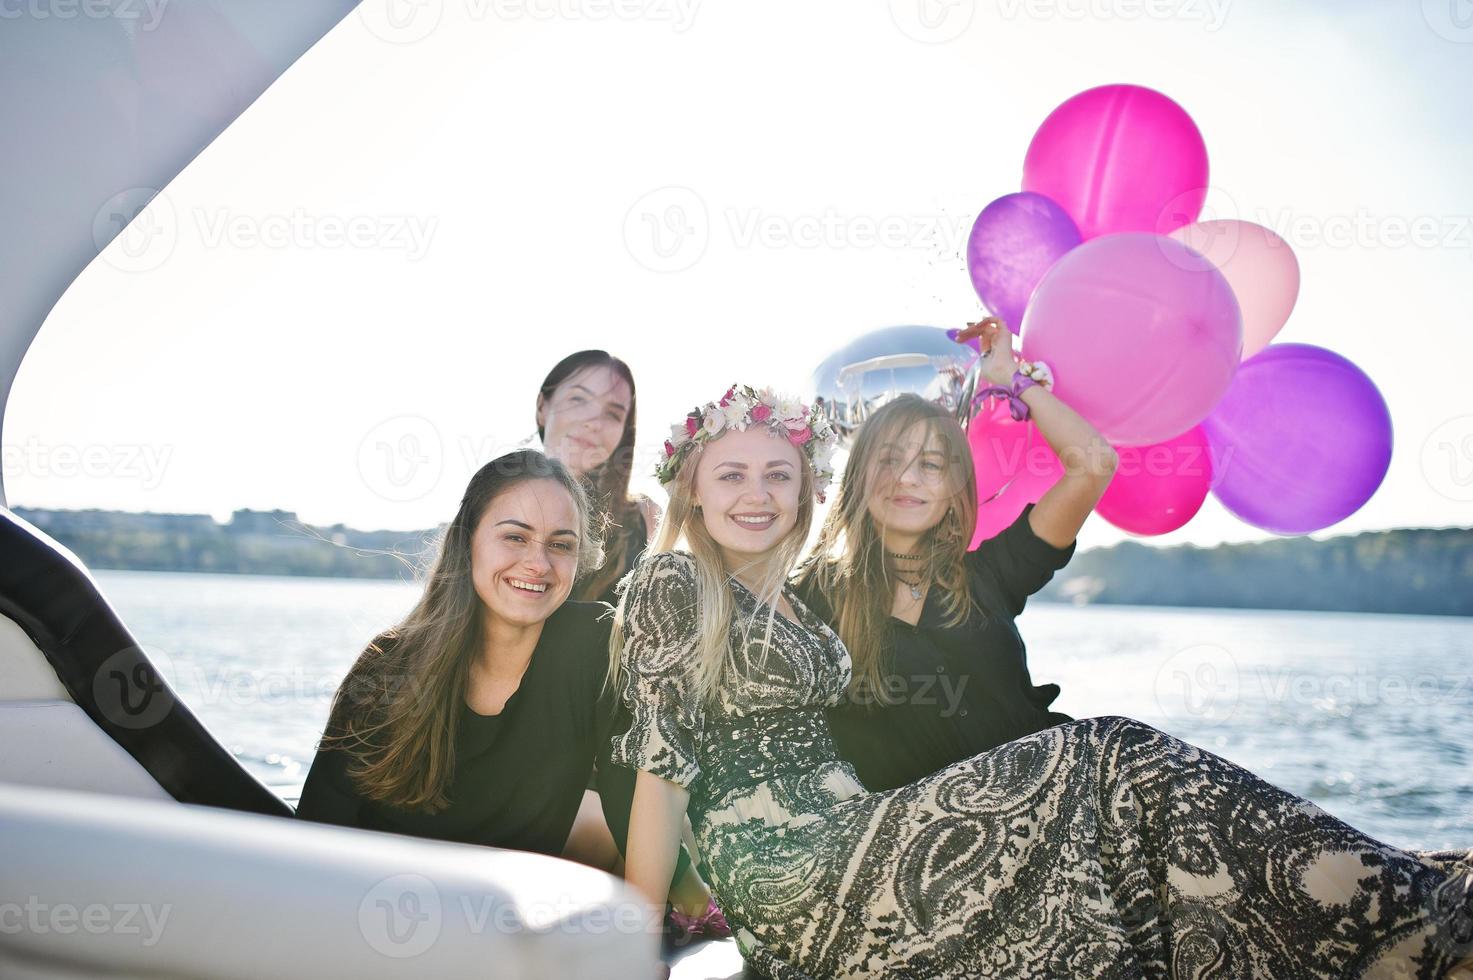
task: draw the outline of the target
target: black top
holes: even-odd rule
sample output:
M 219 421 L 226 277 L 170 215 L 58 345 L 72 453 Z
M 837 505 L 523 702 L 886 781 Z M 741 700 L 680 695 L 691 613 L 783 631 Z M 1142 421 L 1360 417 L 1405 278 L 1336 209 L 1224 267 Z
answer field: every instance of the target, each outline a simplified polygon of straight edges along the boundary
M 891 694 L 901 696 L 899 705 L 867 705 L 855 694 L 828 712 L 829 725 L 840 752 L 853 763 L 867 789 L 878 791 L 909 784 L 949 765 L 1012 740 L 1073 719 L 1048 708 L 1061 691 L 1056 684 L 1032 685 L 1024 645 L 1015 625 L 1028 597 L 1044 586 L 1072 557 L 1078 541 L 1060 550 L 1037 536 L 1030 524 L 1031 502 L 1008 528 L 967 554 L 966 563 L 972 593 L 985 614 L 948 629 L 941 596 L 929 589 L 916 626 L 891 616 L 892 658 L 885 673 L 892 678 Z M 835 626 L 832 606 L 811 583 L 797 590 L 803 602 Z
M 519 686 L 497 716 L 484 716 L 460 704 L 454 773 L 447 794 L 450 805 L 434 814 L 407 810 L 362 797 L 347 772 L 351 759 L 343 749 L 319 749 L 306 780 L 297 811 L 300 817 L 315 821 L 466 843 L 480 844 L 559 855 L 567 841 L 595 760 L 607 756 L 616 697 L 603 691 L 613 613 L 602 603 L 567 601 L 548 617 Z M 610 821 L 622 852 L 635 771 L 602 763 L 598 784 L 605 807 L 624 806 Z M 689 861 L 682 848 L 677 875 Z M 327 734 L 342 734 L 330 726 Z

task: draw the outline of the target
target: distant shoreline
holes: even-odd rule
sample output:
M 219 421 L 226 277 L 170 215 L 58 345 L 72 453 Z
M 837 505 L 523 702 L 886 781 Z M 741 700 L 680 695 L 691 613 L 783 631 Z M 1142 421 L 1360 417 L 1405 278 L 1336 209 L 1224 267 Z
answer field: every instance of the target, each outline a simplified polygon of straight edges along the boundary
M 1131 541 L 1080 552 L 1031 600 L 1075 605 L 1473 616 L 1473 528 L 1406 528 L 1346 535 L 1321 541 L 1303 537 L 1201 548 L 1196 546 L 1152 547 Z M 412 531 L 362 531 L 341 525 L 307 526 L 292 512 L 238 510 L 225 525 L 206 515 L 143 514 L 96 510 L 71 511 L 15 507 L 14 512 L 57 540 L 97 571 L 143 571 L 415 582 L 418 568 L 432 552 L 439 529 Z

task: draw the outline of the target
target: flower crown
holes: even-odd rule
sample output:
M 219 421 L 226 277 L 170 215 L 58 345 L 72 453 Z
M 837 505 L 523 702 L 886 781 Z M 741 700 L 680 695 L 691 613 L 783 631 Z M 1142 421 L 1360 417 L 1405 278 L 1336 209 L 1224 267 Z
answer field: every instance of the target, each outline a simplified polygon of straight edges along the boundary
M 831 458 L 837 444 L 837 434 L 828 420 L 817 407 L 811 407 L 796 399 L 778 396 L 769 388 L 758 390 L 746 385 L 734 385 L 718 400 L 696 408 L 680 423 L 673 426 L 654 474 L 664 486 L 672 482 L 686 458 L 696 450 L 728 429 L 741 431 L 754 424 L 765 424 L 806 454 L 813 469 L 815 492 L 820 503 L 825 499 L 825 491 L 833 477 Z

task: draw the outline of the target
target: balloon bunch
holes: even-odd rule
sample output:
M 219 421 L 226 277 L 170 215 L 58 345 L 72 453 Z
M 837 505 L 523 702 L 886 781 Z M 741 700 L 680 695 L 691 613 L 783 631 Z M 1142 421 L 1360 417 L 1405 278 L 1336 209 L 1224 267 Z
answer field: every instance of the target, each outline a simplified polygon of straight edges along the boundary
M 1081 92 L 1056 108 L 1038 129 L 1026 153 L 1021 191 L 994 200 L 975 220 L 966 251 L 971 282 L 985 307 L 1021 336 L 1022 357 L 1046 362 L 1056 375 L 1054 393 L 1090 421 L 1115 448 L 1122 462 L 1097 511 L 1111 524 L 1138 535 L 1163 534 L 1187 524 L 1211 491 L 1228 510 L 1253 526 L 1283 534 L 1303 534 L 1330 526 L 1358 510 L 1378 488 L 1389 467 L 1392 437 L 1389 412 L 1375 384 L 1351 362 L 1329 350 L 1304 344 L 1270 344 L 1292 312 L 1299 289 L 1299 264 L 1287 243 L 1268 228 L 1238 220 L 1198 220 L 1208 188 L 1208 153 L 1198 127 L 1180 106 L 1157 91 L 1133 85 L 1109 85 Z M 987 400 L 967 426 L 979 478 L 978 542 L 997 533 L 1063 475 L 1063 467 L 1042 439 L 1032 440 L 1031 421 L 1015 422 L 1003 403 Z

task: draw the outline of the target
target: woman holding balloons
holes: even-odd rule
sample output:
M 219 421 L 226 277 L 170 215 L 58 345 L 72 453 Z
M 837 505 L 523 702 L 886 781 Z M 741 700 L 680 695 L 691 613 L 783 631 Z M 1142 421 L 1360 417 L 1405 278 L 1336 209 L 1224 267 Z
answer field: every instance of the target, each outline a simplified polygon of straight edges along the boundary
M 951 413 L 918 395 L 903 395 L 880 408 L 858 429 L 834 506 L 796 586 L 803 601 L 833 627 L 851 653 L 854 680 L 845 700 L 828 714 L 836 744 L 871 791 L 902 786 L 985 750 L 1072 719 L 1048 708 L 1059 692 L 1057 685 L 1033 686 L 1014 621 L 1029 598 L 1072 558 L 1075 535 L 1110 482 L 1116 454 L 1092 426 L 1032 378 L 1020 379 L 1015 397 L 1011 333 L 995 318 L 988 318 L 960 339 L 978 334 L 983 351 L 982 378 L 1005 392 L 1066 463 L 1066 473 L 1036 504 L 1027 504 L 1007 529 L 970 550 L 978 511 L 977 483 L 967 440 Z

